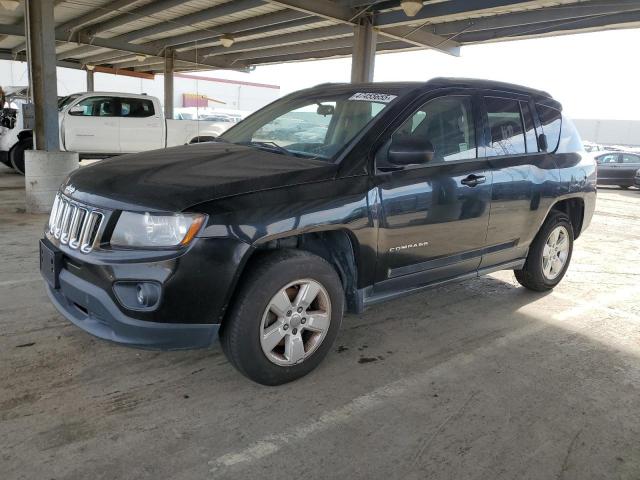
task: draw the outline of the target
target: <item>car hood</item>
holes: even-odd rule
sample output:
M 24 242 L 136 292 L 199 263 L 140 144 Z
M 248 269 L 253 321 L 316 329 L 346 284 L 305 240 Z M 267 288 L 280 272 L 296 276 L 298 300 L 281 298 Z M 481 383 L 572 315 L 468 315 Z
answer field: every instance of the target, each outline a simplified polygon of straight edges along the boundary
M 256 148 L 231 144 L 214 142 L 189 145 L 116 157 L 77 170 L 70 175 L 62 188 L 66 194 L 79 201 L 93 205 L 116 209 L 166 211 L 181 211 L 193 206 L 210 200 L 280 187 L 331 179 L 338 168 L 331 163 L 268 152 Z

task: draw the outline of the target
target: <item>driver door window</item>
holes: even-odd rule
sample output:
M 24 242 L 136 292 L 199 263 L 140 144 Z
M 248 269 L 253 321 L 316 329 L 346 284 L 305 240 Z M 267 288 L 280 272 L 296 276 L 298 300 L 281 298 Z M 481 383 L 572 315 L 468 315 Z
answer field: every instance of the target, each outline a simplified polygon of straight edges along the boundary
M 392 140 L 400 136 L 419 137 L 430 142 L 433 146 L 434 156 L 430 164 L 458 160 L 473 159 L 477 158 L 475 134 L 471 97 L 465 96 L 446 96 L 434 99 L 426 103 L 413 113 L 393 134 Z

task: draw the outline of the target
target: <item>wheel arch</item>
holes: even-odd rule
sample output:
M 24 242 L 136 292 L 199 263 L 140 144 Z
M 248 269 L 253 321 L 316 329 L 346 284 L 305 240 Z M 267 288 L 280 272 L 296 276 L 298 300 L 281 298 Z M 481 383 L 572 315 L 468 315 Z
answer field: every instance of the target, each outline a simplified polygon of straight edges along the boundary
M 581 234 L 584 221 L 585 207 L 585 202 L 583 198 L 579 197 L 571 197 L 569 198 L 562 199 L 553 204 L 547 216 L 553 211 L 559 211 L 565 213 L 569 218 L 573 228 L 574 238 L 577 239 Z
M 292 249 L 303 250 L 315 254 L 327 261 L 336 271 L 341 281 L 345 295 L 346 311 L 357 312 L 361 310 L 358 293 L 358 266 L 356 256 L 356 240 L 347 229 L 330 229 L 305 233 L 297 233 L 258 243 L 248 251 L 242 263 L 225 310 L 225 318 L 236 301 L 240 285 L 250 273 L 252 264 L 271 252 L 283 249 Z

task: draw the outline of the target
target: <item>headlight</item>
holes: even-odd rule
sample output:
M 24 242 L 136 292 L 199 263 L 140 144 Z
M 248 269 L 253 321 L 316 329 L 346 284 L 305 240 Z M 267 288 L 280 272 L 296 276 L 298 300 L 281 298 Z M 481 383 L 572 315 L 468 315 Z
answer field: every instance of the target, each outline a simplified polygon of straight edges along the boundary
M 142 214 L 125 211 L 121 214 L 111 237 L 111 244 L 115 246 L 138 247 L 167 247 L 187 245 L 194 237 L 204 222 L 205 216 L 201 214 L 191 214 L 187 213 L 160 215 L 146 213 Z

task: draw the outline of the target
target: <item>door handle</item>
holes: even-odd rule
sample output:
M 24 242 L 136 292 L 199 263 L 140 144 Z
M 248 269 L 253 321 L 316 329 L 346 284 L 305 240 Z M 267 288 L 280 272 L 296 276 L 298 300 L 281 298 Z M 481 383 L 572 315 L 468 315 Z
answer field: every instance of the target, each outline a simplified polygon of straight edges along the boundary
M 471 187 L 473 187 L 479 184 L 485 183 L 486 181 L 486 177 L 482 175 L 479 175 L 471 174 L 462 180 L 461 179 L 461 184 Z

